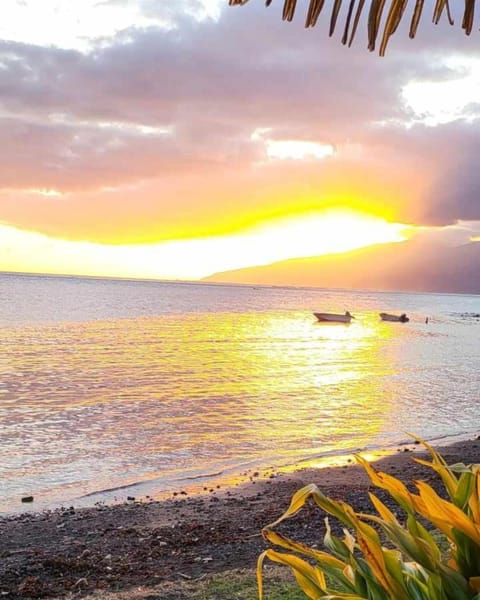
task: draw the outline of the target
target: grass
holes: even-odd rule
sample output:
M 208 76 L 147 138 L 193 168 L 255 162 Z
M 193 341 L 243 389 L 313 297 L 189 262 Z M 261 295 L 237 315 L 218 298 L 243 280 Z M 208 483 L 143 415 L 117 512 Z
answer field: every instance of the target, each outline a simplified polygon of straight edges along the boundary
M 258 600 L 257 580 L 253 570 L 251 571 L 238 571 L 215 576 L 201 585 L 191 586 L 188 597 L 192 600 Z M 277 569 L 267 572 L 265 588 L 268 594 L 268 600 L 307 600 L 305 594 L 301 591 L 290 573 Z
M 258 600 L 258 591 L 255 570 L 235 570 L 209 576 L 204 579 L 195 581 L 178 581 L 165 583 L 151 588 L 143 587 L 116 593 L 110 592 L 95 593 L 84 598 L 84 600 Z M 268 600 L 307 600 L 307 596 L 299 589 L 292 574 L 288 570 L 275 566 L 269 566 L 265 571 L 265 590 L 268 595 Z

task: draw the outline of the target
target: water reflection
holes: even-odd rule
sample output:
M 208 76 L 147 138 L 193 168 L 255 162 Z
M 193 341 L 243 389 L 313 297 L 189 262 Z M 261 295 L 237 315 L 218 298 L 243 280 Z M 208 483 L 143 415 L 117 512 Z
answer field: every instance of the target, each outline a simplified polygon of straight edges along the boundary
M 465 377 L 468 366 L 450 351 L 461 342 L 449 323 L 444 326 L 442 346 L 435 344 L 422 325 L 381 323 L 376 312 L 364 311 L 351 325 L 317 324 L 307 311 L 280 311 L 233 313 L 197 313 L 83 323 L 55 324 L 0 329 L 0 465 L 5 507 L 11 497 L 32 492 L 37 496 L 67 493 L 73 496 L 149 478 L 202 473 L 248 463 L 280 464 L 335 451 L 344 451 L 397 439 L 410 429 L 424 435 L 423 427 L 430 427 L 430 435 L 451 428 L 450 411 L 445 409 L 446 395 L 451 403 L 452 383 L 462 412 L 460 426 L 469 427 L 475 413 L 472 380 Z M 475 342 L 462 335 L 462 348 Z

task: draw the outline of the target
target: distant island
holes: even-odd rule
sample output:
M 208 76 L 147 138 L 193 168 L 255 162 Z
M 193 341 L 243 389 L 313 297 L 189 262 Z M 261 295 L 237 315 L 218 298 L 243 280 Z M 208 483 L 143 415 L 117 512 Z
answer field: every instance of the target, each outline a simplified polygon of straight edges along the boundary
M 369 289 L 383 291 L 399 291 L 461 293 L 480 294 L 480 242 L 471 242 L 460 246 L 450 247 L 428 244 L 416 239 L 403 242 L 370 246 L 346 253 L 287 260 L 267 265 L 216 273 L 201 281 L 269 285 L 283 285 L 359 289 Z

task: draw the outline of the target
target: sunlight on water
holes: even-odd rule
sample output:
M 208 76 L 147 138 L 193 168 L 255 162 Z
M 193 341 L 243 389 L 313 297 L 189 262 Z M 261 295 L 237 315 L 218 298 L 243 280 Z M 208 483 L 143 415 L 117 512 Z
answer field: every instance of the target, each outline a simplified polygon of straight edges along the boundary
M 400 299 L 404 306 L 410 302 L 412 321 L 407 325 L 381 322 L 371 305 L 387 306 L 386 296 L 344 293 L 338 305 L 362 307 L 350 325 L 316 323 L 310 311 L 297 307 L 322 299 L 302 290 L 282 290 L 285 309 L 279 309 L 279 290 L 250 290 L 262 307 L 242 312 L 237 296 L 246 292 L 231 287 L 231 311 L 226 311 L 223 297 L 221 310 L 166 312 L 131 318 L 101 318 L 97 320 L 19 323 L 0 328 L 0 475 L 2 483 L 0 510 L 10 510 L 21 495 L 33 493 L 39 499 L 72 498 L 95 491 L 147 480 L 156 480 L 160 489 L 175 485 L 174 480 L 233 469 L 239 471 L 246 465 L 283 465 L 309 458 L 398 442 L 410 430 L 427 437 L 472 431 L 475 426 L 479 360 L 478 333 L 479 324 L 442 313 L 427 327 L 423 314 L 412 309 L 419 298 L 409 294 Z M 455 305 L 455 297 L 443 301 Z

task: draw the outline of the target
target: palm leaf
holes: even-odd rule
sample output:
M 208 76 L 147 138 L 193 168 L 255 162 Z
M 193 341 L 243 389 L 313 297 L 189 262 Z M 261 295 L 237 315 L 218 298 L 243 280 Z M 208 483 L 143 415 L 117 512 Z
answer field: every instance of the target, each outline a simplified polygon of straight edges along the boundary
M 350 0 L 345 20 L 342 43 L 351 45 L 356 33 L 360 17 L 365 5 L 369 6 L 367 31 L 368 37 L 368 49 L 373 51 L 381 34 L 379 54 L 384 57 L 389 38 L 394 34 L 405 15 L 407 6 L 414 6 L 410 24 L 409 37 L 414 39 L 423 13 L 424 0 L 390 0 L 383 27 L 383 32 L 381 33 L 381 23 L 386 0 L 371 0 L 367 3 L 363 0 Z M 310 0 L 308 6 L 305 27 L 314 27 L 325 5 L 325 0 Z M 435 0 L 432 20 L 436 25 L 445 13 L 450 25 L 454 24 L 449 5 L 449 0 Z M 464 9 L 462 27 L 467 35 L 472 32 L 476 0 L 464 0 Z M 334 34 L 342 4 L 342 0 L 333 0 L 330 21 L 329 36 Z M 283 0 L 283 20 L 293 21 L 298 0 Z M 250 0 L 229 0 L 229 6 L 243 5 Z M 266 6 L 270 6 L 273 0 L 266 0 Z M 455 0 L 455 4 L 460 4 L 462 0 Z

